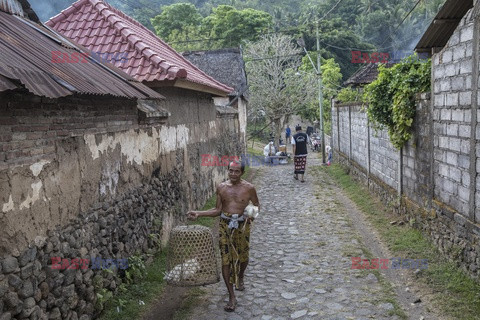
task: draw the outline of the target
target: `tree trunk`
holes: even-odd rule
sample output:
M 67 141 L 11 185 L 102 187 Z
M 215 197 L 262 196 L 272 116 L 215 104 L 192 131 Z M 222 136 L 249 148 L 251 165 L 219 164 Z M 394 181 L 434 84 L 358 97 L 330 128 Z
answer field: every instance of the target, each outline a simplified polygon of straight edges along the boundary
M 285 141 L 284 132 L 283 127 L 284 129 L 285 124 L 288 119 L 288 116 L 286 115 L 282 115 L 281 117 L 275 120 L 275 128 L 276 140 L 274 143 L 276 147 L 276 150 L 279 150 L 279 139 L 281 139 L 283 140 L 283 144 L 287 144 L 287 141 Z
M 282 117 L 275 119 L 275 134 L 276 138 L 274 143 L 277 151 L 278 149 L 279 151 L 279 139 L 281 139 L 282 127 Z

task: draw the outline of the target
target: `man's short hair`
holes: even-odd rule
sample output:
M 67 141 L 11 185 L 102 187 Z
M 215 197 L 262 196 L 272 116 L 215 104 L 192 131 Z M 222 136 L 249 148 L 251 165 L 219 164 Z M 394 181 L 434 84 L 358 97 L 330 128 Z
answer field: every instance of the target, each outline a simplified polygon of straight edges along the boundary
M 245 163 L 242 159 L 242 161 L 236 160 L 232 160 L 234 161 L 229 162 L 228 169 L 230 169 L 230 165 L 231 163 L 235 163 L 236 165 L 240 165 L 241 169 L 241 172 L 244 173 L 245 169 Z

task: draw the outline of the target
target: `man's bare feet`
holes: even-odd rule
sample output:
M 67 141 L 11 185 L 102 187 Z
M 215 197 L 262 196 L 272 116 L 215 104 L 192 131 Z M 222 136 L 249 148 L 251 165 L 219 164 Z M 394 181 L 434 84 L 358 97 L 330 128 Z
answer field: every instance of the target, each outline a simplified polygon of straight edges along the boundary
M 232 301 L 231 299 L 224 308 L 225 311 L 227 312 L 231 312 L 235 311 L 236 306 L 237 302 L 237 300 L 235 299 Z

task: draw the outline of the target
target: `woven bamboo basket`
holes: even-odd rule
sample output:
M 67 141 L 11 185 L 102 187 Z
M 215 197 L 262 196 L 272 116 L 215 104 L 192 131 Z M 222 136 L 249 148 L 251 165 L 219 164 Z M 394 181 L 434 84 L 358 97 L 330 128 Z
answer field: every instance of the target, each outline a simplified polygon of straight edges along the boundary
M 168 284 L 179 286 L 197 286 L 215 283 L 220 280 L 212 233 L 210 229 L 206 227 L 197 225 L 192 225 L 188 226 L 178 226 L 172 229 L 170 236 L 169 249 L 167 257 L 167 271 L 165 275 L 165 279 Z

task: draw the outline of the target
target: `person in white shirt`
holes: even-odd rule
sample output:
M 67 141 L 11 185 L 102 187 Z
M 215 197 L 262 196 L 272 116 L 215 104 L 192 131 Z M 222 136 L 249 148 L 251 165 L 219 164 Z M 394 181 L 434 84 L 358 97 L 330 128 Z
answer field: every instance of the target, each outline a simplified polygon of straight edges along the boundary
M 265 163 L 266 162 L 270 162 L 270 156 L 275 156 L 276 152 L 275 151 L 275 147 L 272 140 L 264 148 Z

